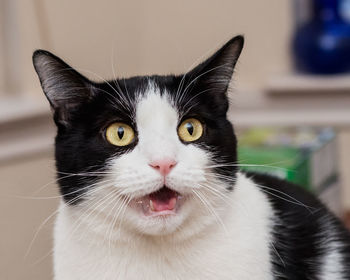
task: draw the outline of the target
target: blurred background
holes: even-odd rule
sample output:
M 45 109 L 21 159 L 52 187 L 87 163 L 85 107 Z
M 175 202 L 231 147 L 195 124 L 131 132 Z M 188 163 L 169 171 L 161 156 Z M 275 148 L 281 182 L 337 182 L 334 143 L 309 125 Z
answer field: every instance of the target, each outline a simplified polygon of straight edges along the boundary
M 42 92 L 31 62 L 32 51 L 39 48 L 50 50 L 87 76 L 95 80 L 117 76 L 125 77 L 134 75 L 180 73 L 202 60 L 234 35 L 243 34 L 246 39 L 246 45 L 237 67 L 230 96 L 232 105 L 228 115 L 237 129 L 240 144 L 239 155 L 243 168 L 256 168 L 297 183 L 322 198 L 340 218 L 350 217 L 350 146 L 350 0 L 280 0 L 260 1 L 233 0 L 211 1 L 207 0 L 149 1 L 102 0 L 98 1 L 0 0 L 0 279 L 52 279 L 51 254 L 53 222 L 58 201 L 53 158 L 53 143 L 55 132 L 48 104 Z

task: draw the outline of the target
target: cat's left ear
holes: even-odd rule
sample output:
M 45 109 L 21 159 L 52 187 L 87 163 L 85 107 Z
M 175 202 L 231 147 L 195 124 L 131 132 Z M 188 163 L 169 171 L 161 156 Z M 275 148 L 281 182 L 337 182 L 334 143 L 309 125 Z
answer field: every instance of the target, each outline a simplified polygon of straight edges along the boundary
M 92 83 L 85 77 L 79 73 L 59 58 L 48 51 L 42 50 L 36 50 L 33 55 L 33 61 L 34 67 L 39 77 L 42 88 L 54 112 L 54 119 L 57 125 L 66 127 L 70 125 L 70 122 L 81 106 L 90 100 L 91 100 L 94 94 L 92 90 Z
M 186 74 L 186 78 L 189 88 L 196 88 L 195 93 L 199 90 L 210 92 L 217 97 L 214 99 L 220 99 L 220 96 L 226 98 L 226 93 L 233 75 L 235 66 L 240 55 L 244 44 L 244 37 L 240 35 L 235 37 L 230 40 L 211 56 Z

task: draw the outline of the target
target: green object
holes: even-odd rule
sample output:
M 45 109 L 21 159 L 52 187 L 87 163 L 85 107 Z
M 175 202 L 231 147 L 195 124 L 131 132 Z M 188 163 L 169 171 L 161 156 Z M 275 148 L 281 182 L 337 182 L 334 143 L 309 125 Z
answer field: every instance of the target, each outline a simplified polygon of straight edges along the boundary
M 337 179 L 337 166 L 336 149 L 335 132 L 330 128 L 319 129 L 315 128 L 299 127 L 301 128 L 254 128 L 244 131 L 239 135 L 238 158 L 240 166 L 244 170 L 270 174 L 299 185 L 313 192 L 318 193 Z
M 299 185 L 309 190 L 312 190 L 309 168 L 309 160 L 306 154 L 299 149 L 291 147 L 270 147 L 252 146 L 241 144 L 238 148 L 238 158 L 241 169 L 249 171 L 254 171 L 262 173 L 267 173 Z

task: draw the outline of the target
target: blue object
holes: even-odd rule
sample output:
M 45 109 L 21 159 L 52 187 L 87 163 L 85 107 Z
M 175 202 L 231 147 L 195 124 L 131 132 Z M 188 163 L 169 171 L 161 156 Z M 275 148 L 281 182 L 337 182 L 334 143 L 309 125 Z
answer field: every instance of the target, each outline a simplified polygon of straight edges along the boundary
M 304 72 L 319 74 L 335 74 L 350 71 L 350 0 L 312 0 L 312 14 L 310 19 L 296 28 L 295 35 L 293 39 L 293 51 L 295 59 L 295 64 L 297 69 Z

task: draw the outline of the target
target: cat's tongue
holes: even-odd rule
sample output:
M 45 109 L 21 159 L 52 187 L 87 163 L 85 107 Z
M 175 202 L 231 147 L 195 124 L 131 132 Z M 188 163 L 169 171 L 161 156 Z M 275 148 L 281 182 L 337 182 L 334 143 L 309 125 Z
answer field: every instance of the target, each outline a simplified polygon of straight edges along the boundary
M 172 210 L 175 208 L 177 200 L 177 192 L 173 191 L 166 187 L 163 187 L 162 189 L 149 195 L 150 201 L 150 206 L 151 210 L 155 212 L 159 212 L 168 210 Z

